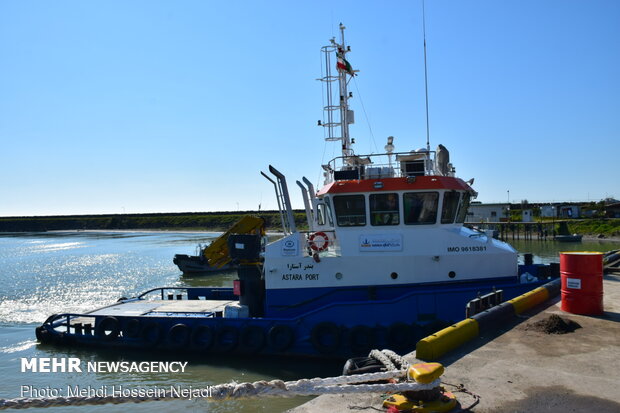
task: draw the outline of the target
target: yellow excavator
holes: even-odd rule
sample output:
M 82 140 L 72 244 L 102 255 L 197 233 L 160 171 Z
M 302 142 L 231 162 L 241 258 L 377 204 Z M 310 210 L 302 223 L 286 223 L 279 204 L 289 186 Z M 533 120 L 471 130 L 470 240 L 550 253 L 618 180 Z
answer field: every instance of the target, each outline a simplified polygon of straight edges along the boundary
M 265 222 L 263 218 L 251 215 L 244 216 L 232 226 L 229 230 L 225 232 L 215 240 L 207 247 L 203 250 L 203 254 L 209 265 L 213 267 L 220 268 L 231 262 L 228 246 L 228 237 L 232 234 L 251 234 L 263 236 L 265 235 Z

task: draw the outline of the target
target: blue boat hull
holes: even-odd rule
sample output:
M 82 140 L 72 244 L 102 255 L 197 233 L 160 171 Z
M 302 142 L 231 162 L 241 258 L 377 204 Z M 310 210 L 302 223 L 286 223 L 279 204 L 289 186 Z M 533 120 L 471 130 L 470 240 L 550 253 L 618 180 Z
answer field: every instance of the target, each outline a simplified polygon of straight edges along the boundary
M 37 336 L 41 342 L 75 346 L 92 346 L 121 348 L 162 349 L 183 352 L 191 351 L 203 354 L 259 354 L 279 356 L 310 356 L 338 358 L 366 355 L 371 348 L 389 348 L 402 353 L 413 350 L 419 339 L 464 318 L 466 305 L 471 300 L 494 289 L 502 289 L 504 299 L 511 299 L 543 284 L 547 279 L 522 285 L 512 278 L 444 284 L 410 285 L 329 289 L 318 289 L 309 296 L 308 288 L 298 292 L 293 289 L 270 291 L 267 302 L 289 302 L 287 306 L 267 305 L 264 317 L 227 317 L 220 311 L 194 313 L 178 311 L 148 311 L 140 315 L 124 315 L 123 306 L 184 304 L 188 300 L 192 302 L 233 302 L 238 299 L 230 288 L 183 288 L 183 294 L 165 294 L 165 289 L 150 290 L 157 292 L 161 290 L 161 300 L 154 301 L 136 298 L 85 314 L 64 314 L 52 316 L 41 326 L 37 328 Z

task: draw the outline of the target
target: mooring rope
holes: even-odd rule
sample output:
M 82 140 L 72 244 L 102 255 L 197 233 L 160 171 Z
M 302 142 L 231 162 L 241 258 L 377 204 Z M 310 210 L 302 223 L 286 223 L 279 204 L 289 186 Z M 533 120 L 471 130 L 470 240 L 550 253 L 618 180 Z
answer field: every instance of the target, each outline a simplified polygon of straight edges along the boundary
M 258 381 L 251 383 L 233 383 L 221 384 L 209 387 L 209 396 L 203 398 L 210 400 L 223 400 L 236 398 L 314 396 L 326 394 L 344 394 L 378 392 L 393 392 L 429 390 L 440 385 L 440 379 L 428 384 L 422 384 L 414 382 L 367 384 L 370 382 L 382 380 L 399 379 L 405 374 L 402 370 L 389 372 L 371 373 L 358 375 L 308 379 L 286 382 L 280 380 L 264 381 Z M 0 399 L 0 410 L 13 409 L 53 407 L 66 406 L 136 403 L 151 401 L 178 400 L 183 398 L 178 397 L 171 391 L 166 391 L 165 395 L 156 397 L 118 397 L 114 396 L 98 397 L 64 397 Z
M 372 357 L 379 361 L 385 366 L 388 371 L 392 371 L 405 370 L 408 368 L 409 364 L 404 358 L 391 350 L 387 349 L 382 350 L 372 350 L 368 357 Z
M 202 398 L 210 400 L 223 400 L 237 398 L 315 396 L 326 394 L 348 394 L 378 392 L 382 393 L 391 392 L 430 390 L 440 385 L 440 378 L 428 384 L 423 384 L 415 382 L 395 382 L 406 378 L 406 372 L 409 364 L 403 357 L 392 351 L 386 350 L 372 350 L 369 355 L 382 363 L 388 371 L 353 375 L 346 375 L 335 377 L 304 379 L 286 382 L 279 380 L 267 381 L 263 380 L 250 383 L 230 383 L 208 386 L 207 391 L 208 396 L 203 396 L 203 392 L 191 398 Z M 33 398 L 0 399 L 0 410 L 68 406 L 137 403 L 151 401 L 180 400 L 186 397 L 179 397 L 178 393 L 170 391 L 158 391 L 156 396 L 84 396 Z

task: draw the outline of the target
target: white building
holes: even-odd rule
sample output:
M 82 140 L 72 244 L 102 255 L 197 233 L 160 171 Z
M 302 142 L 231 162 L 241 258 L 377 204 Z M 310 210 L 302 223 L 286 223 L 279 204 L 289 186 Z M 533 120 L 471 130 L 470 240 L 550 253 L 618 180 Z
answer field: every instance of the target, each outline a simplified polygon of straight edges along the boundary
M 497 222 L 504 221 L 508 218 L 510 204 L 506 203 L 488 203 L 490 204 L 475 203 L 475 202 L 470 204 L 467 217 L 466 222 Z

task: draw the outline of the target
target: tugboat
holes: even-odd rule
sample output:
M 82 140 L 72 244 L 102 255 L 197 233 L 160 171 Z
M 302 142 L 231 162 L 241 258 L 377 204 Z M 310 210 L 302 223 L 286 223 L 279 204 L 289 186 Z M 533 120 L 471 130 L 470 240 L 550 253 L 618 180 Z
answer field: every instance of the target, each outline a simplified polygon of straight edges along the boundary
M 152 348 L 210 353 L 347 358 L 366 354 L 371 348 L 388 348 L 401 352 L 412 351 L 418 339 L 463 318 L 469 301 L 501 290 L 506 301 L 543 284 L 551 274 L 549 266 L 519 266 L 517 252 L 510 245 L 463 226 L 470 200 L 477 195 L 469 183 L 457 177 L 446 148 L 440 144 L 436 151 L 426 147 L 408 152 L 395 152 L 393 137 L 388 138 L 384 154 L 357 155 L 353 150 L 348 126 L 353 123 L 353 112 L 349 107 L 348 81 L 356 74 L 345 57 L 350 51 L 344 40 L 344 26 L 340 25 L 340 42 L 333 38 L 322 50 L 326 71 L 321 79 L 326 89 L 325 119 L 318 123 L 326 129 L 326 140 L 340 143 L 342 155 L 323 165 L 324 185 L 317 193 L 308 178 L 297 182 L 304 201 L 308 230 L 297 229 L 285 176 L 272 166 L 262 175 L 274 185 L 282 220 L 283 238 L 267 244 L 261 218 L 247 217 L 249 224 L 244 231 L 231 230 L 226 242 L 228 258 L 238 265 L 238 276 L 233 288 L 161 287 L 84 314 L 65 313 L 51 316 L 35 330 L 41 343 L 128 348 Z M 525 271 L 534 282 L 520 282 Z

